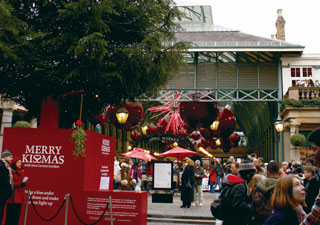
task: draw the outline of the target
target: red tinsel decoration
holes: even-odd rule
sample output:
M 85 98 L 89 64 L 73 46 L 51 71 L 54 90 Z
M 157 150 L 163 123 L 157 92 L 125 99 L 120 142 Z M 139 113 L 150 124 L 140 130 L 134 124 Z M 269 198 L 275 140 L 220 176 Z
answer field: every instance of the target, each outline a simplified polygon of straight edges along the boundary
M 158 121 L 157 126 L 161 131 L 165 127 L 162 125 L 166 124 L 165 128 L 163 132 L 166 133 L 170 131 L 175 135 L 177 134 L 179 129 L 183 124 L 179 111 L 179 101 L 171 101 L 167 102 L 164 102 L 164 105 L 161 105 L 149 108 L 148 110 L 152 112 L 159 113 L 151 118 L 153 118 L 158 117 L 164 115 L 161 120 Z M 181 98 L 182 94 L 178 94 L 178 92 L 175 92 L 174 95 L 175 99 L 177 99 L 177 100 Z

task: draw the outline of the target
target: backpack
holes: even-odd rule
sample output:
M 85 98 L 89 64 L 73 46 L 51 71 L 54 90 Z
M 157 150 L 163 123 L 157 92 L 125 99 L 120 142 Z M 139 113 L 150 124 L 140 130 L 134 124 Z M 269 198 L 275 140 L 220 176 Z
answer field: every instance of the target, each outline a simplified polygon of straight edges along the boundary
M 272 211 L 272 206 L 271 208 L 270 200 L 274 190 L 273 188 L 267 191 L 262 190 L 262 189 L 257 186 L 255 186 L 255 190 L 252 196 L 252 207 L 254 215 L 256 221 L 259 221 L 264 222 L 268 217 Z
M 224 221 L 225 215 L 224 213 L 229 211 L 226 209 L 230 208 L 230 205 L 228 200 L 227 202 L 228 195 L 231 189 L 231 187 L 227 185 L 223 185 L 220 195 L 215 197 L 215 198 L 211 204 L 210 208 L 211 210 L 212 215 L 216 218 Z

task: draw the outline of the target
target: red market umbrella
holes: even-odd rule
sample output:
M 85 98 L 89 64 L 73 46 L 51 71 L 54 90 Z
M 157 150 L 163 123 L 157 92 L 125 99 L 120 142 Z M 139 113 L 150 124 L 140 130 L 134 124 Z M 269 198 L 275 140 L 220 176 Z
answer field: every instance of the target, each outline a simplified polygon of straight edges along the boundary
M 175 147 L 163 153 L 159 154 L 159 156 L 164 157 L 172 157 L 180 159 L 178 160 L 182 160 L 186 157 L 187 157 L 198 154 L 197 152 L 189 150 L 179 147 Z
M 157 158 L 156 158 L 150 154 L 144 151 L 143 149 L 139 148 L 135 148 L 134 150 L 124 153 L 120 154 L 120 155 L 130 158 L 135 158 L 147 161 L 152 160 L 157 160 Z

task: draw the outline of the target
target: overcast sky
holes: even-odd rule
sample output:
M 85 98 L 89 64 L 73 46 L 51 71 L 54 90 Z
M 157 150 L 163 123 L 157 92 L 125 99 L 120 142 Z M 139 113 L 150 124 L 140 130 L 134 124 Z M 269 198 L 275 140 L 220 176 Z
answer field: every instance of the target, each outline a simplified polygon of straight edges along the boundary
M 176 0 L 177 4 L 211 5 L 212 9 L 214 24 L 239 30 L 245 33 L 252 34 L 257 36 L 270 38 L 272 34 L 276 33 L 275 23 L 277 19 L 277 9 L 281 9 L 283 10 L 282 14 L 286 22 L 285 29 L 286 40 L 287 42 L 299 44 L 306 47 L 304 53 L 320 53 L 320 0 L 236 0 Z

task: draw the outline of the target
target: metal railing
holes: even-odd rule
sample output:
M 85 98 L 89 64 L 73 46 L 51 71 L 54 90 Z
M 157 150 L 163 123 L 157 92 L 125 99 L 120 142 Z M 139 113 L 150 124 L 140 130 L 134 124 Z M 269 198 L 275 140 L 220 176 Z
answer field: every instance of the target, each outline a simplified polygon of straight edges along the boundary
M 143 101 L 186 101 L 211 102 L 215 101 L 218 102 L 247 101 L 279 101 L 278 97 L 279 91 L 278 89 L 164 89 L 156 93 L 144 94 L 136 100 Z M 176 96 L 179 96 L 178 100 Z
M 85 223 L 80 217 L 76 210 L 72 197 L 69 193 L 66 194 L 60 206 L 57 211 L 53 216 L 49 218 L 45 218 L 41 216 L 34 204 L 29 190 L 28 189 L 27 193 L 27 197 L 25 211 L 24 221 L 24 225 L 27 225 L 27 219 L 29 202 L 30 202 L 33 209 L 36 214 L 41 220 L 45 222 L 49 222 L 55 219 L 60 213 L 64 205 L 65 205 L 65 214 L 64 225 L 68 225 L 68 210 L 69 200 L 70 198 L 71 205 L 74 213 L 76 217 L 80 222 L 81 224 L 86 225 L 94 225 L 101 221 L 103 217 L 109 208 L 110 214 L 110 224 L 113 225 L 112 208 L 112 200 L 110 195 L 108 201 L 108 202 L 101 216 L 94 222 L 89 224 L 90 223 Z

